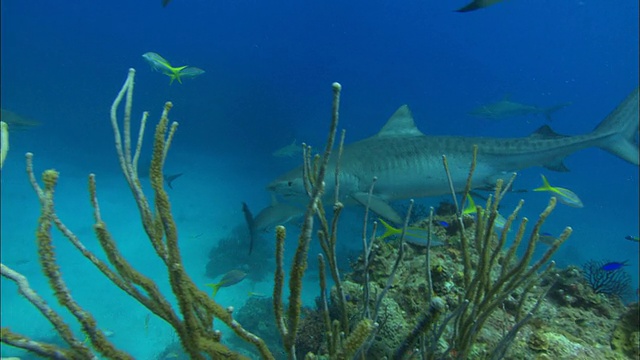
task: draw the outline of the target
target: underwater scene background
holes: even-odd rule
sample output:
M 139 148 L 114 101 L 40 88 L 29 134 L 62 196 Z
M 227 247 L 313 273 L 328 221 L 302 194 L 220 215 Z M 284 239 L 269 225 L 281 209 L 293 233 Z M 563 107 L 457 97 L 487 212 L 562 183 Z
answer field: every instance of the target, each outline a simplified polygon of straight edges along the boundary
M 250 256 L 243 201 L 254 215 L 273 202 L 266 186 L 279 175 L 303 163 L 300 148 L 287 145 L 306 143 L 321 150 L 331 118 L 331 82 L 342 83 L 339 129 L 346 129 L 346 145 L 377 134 L 399 105 L 409 104 L 418 128 L 427 135 L 506 137 L 526 137 L 545 124 L 560 134 L 574 135 L 588 133 L 638 86 L 638 2 L 554 1 L 511 0 L 469 12 L 455 12 L 465 1 L 280 2 L 187 0 L 138 2 L 117 0 L 98 2 L 1 1 L 1 119 L 9 123 L 10 149 L 2 168 L 1 207 L 1 261 L 29 278 L 30 284 L 57 310 L 56 300 L 40 268 L 34 235 L 41 207 L 25 173 L 24 153 L 33 152 L 36 175 L 51 167 L 60 172 L 54 206 L 60 218 L 92 250 L 104 257 L 92 229 L 94 221 L 87 188 L 87 174 L 95 173 L 103 217 L 126 259 L 157 282 L 164 294 L 171 294 L 166 272 L 143 234 L 138 211 L 118 164 L 108 112 L 131 67 L 136 69 L 133 115 L 134 130 L 143 111 L 151 114 L 140 163 L 142 185 L 147 190 L 153 128 L 165 101 L 173 101 L 170 118 L 180 123 L 165 164 L 165 177 L 177 176 L 166 184 L 178 230 L 184 267 L 199 289 L 211 293 L 207 284 L 218 283 L 215 302 L 238 309 L 271 297 L 274 280 L 274 231 L 261 232 Z M 583 208 L 558 204 L 541 231 L 556 237 L 569 225 L 574 232 L 552 257 L 558 270 L 574 266 L 582 270 L 589 261 L 621 263 L 629 277 L 628 287 L 619 297 L 625 305 L 638 302 L 639 244 L 639 167 L 593 146 L 569 156 L 564 162 L 570 172 L 556 172 L 539 166 L 519 171 L 513 189 L 500 203 L 506 217 L 522 198 L 526 203 L 518 218 L 537 219 L 549 200 L 550 192 L 534 192 L 544 174 L 552 185 L 569 189 L 582 199 Z M 183 358 L 173 329 L 115 287 L 57 232 L 53 239 L 61 271 L 76 301 L 93 314 L 111 342 L 137 359 Z M 32 338 L 57 343 L 52 327 L 17 291 L 15 283 L 2 278 L 1 325 Z M 362 251 L 363 206 L 348 206 L 341 217 L 338 240 L 338 266 L 343 275 L 352 272 Z M 319 295 L 317 255 L 322 250 L 315 239 L 311 244 L 302 295 L 304 305 L 314 309 Z M 175 67 L 186 65 L 205 71 L 174 82 L 142 56 L 150 52 L 159 54 Z M 475 111 L 503 101 L 529 108 L 499 120 Z M 288 275 L 301 221 L 289 221 L 284 263 Z M 452 200 L 450 195 L 415 199 L 423 210 Z M 34 356 L 3 343 L 0 354 L 28 359 Z M 247 277 L 222 280 L 225 272 L 239 268 Z M 547 117 L 544 109 L 566 103 Z M 73 322 L 75 336 L 84 339 L 80 327 Z M 547 248 L 541 244 L 534 257 L 539 258 Z M 407 200 L 392 204 L 398 209 L 406 208 Z M 220 325 L 224 340 L 232 332 Z M 635 358 L 630 351 L 619 358 Z M 246 349 L 244 356 L 258 356 Z

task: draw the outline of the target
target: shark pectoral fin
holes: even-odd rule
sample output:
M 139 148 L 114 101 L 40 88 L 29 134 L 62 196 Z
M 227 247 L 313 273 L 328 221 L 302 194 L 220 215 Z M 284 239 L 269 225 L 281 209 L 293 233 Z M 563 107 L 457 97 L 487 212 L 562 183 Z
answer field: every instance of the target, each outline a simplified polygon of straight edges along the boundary
M 563 162 L 563 158 L 555 160 L 554 161 L 543 165 L 544 168 L 554 171 L 559 172 L 569 172 L 570 170 Z
M 400 216 L 386 201 L 379 197 L 373 194 L 370 198 L 368 193 L 360 192 L 352 194 L 352 197 L 361 204 L 366 207 L 368 203 L 368 205 L 370 210 L 382 217 L 388 220 L 397 225 L 403 224 L 403 220 Z

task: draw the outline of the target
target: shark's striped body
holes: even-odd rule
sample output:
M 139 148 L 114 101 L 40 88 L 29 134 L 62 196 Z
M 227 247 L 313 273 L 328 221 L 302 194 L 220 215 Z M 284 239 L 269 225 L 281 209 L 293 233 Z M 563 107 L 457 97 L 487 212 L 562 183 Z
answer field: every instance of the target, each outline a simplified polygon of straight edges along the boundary
M 391 200 L 447 194 L 450 188 L 443 168 L 442 155 L 446 155 L 456 191 L 463 190 L 471 163 L 473 146 L 478 145 L 478 155 L 473 185 L 479 187 L 495 184 L 495 180 L 507 173 L 535 166 L 543 166 L 558 171 L 567 171 L 561 160 L 571 153 L 593 146 L 600 147 L 635 165 L 639 164 L 638 146 L 635 140 L 638 133 L 638 89 L 636 89 L 592 132 L 584 135 L 566 136 L 556 134 L 546 125 L 530 136 L 522 138 L 498 138 L 476 137 L 426 136 L 416 128 L 410 111 L 406 105 L 401 106 L 378 134 L 345 147 L 340 166 L 340 192 L 360 202 L 366 202 L 366 195 L 374 176 L 378 178 L 371 205 L 373 210 L 397 223 L 401 220 L 389 212 L 391 208 L 385 203 Z M 300 167 L 283 175 L 269 185 L 268 189 L 287 197 L 304 196 Z M 335 155 L 328 170 L 330 175 L 335 170 Z M 331 181 L 327 181 L 327 193 L 333 193 Z

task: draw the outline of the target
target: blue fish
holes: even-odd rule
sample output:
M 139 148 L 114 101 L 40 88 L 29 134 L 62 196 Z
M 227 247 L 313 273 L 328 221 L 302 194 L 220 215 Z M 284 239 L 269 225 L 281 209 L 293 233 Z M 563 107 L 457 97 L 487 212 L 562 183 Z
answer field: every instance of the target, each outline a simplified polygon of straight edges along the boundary
M 449 224 L 445 221 L 438 221 L 438 224 L 445 228 L 448 228 L 449 226 Z
M 625 266 L 627 266 L 627 264 L 628 260 L 626 260 L 622 262 L 609 262 L 605 264 L 601 267 L 602 270 L 607 271 L 614 271 L 620 269 Z

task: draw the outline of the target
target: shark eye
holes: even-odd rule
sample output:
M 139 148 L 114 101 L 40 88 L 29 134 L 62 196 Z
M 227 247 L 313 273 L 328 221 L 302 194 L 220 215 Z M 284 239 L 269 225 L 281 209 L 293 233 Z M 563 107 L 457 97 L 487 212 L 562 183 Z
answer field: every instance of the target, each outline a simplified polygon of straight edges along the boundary
M 292 181 L 288 181 L 288 186 L 291 187 L 292 185 Z

